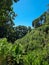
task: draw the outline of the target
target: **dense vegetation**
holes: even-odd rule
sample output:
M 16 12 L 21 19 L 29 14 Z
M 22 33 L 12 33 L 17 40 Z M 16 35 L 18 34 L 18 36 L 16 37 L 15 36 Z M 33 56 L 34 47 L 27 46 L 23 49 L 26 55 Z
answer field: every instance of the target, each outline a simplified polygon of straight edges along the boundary
M 28 34 L 24 37 L 22 39 L 18 39 L 17 42 L 16 40 L 14 44 L 12 44 L 7 42 L 6 38 L 2 39 L 0 39 L 0 65 L 49 65 L 49 24 L 45 24 L 47 23 L 44 24 L 41 26 L 37 28 L 35 28 L 29 33 L 28 31 Z M 45 19 L 47 19 L 46 22 L 48 22 L 48 18 Z
M 9 1 L 5 0 L 1 0 L 3 1 L 0 1 L 0 38 L 7 38 L 8 43 L 9 42 L 13 42 L 12 43 L 16 40 L 23 37 L 24 36 L 28 33 L 28 30 L 30 32 L 31 31 L 31 27 L 21 26 L 22 25 L 18 26 L 16 26 L 15 28 L 13 20 L 15 19 L 15 16 L 17 16 L 13 10 L 12 4 L 13 6 L 14 2 L 16 3 L 18 3 L 16 2 L 20 0 L 7 0 Z M 4 6 L 3 7 L 3 5 L 4 5 Z M 14 34 L 15 34 L 15 35 L 14 36 Z
M 4 0 L 0 1 L 0 6 L 2 6 L 0 10 L 0 65 L 49 65 L 49 12 L 46 12 L 43 14 L 38 18 L 32 22 L 32 24 L 34 27 L 34 28 L 32 31 L 30 27 L 27 28 L 26 26 L 21 26 L 13 27 L 13 18 L 11 18 L 11 16 L 13 16 L 14 15 L 15 17 L 15 13 L 13 12 L 13 8 L 11 7 L 13 3 L 13 2 L 17 2 L 17 0 L 8 0 L 8 2 L 9 2 L 7 6 L 6 2 L 7 4 L 7 0 Z M 5 4 L 4 6 L 2 5 Z M 7 15 L 7 19 L 6 17 Z M 9 18 L 10 17 L 10 20 Z M 8 42 L 9 41 L 11 42 Z

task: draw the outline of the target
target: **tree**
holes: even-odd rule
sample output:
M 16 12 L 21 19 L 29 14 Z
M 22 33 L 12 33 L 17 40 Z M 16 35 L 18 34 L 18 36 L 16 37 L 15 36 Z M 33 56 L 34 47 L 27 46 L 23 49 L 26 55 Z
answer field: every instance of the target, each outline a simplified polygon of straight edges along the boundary
M 36 19 L 32 22 L 32 26 L 36 28 L 41 26 L 42 24 L 46 23 L 46 18 L 47 12 L 44 12 L 40 17 Z
M 8 39 L 8 41 L 13 43 L 14 41 L 21 38 L 27 34 L 28 30 L 29 29 L 25 26 L 24 26 L 18 25 L 20 26 L 14 27 L 8 32 L 7 41 Z
M 20 38 L 21 38 L 26 35 L 29 29 L 25 26 L 22 26 L 20 25 L 15 28 L 19 39 Z
M 31 32 L 31 27 L 30 26 L 28 27 L 19 25 L 19 26 L 14 27 L 10 29 L 11 30 L 7 33 L 7 37 L 6 37 L 8 41 L 14 43 L 14 41 L 23 37 L 29 32 Z
M 16 16 L 14 10 L 13 12 L 13 7 L 11 6 L 15 3 L 14 2 L 20 1 L 18 0 L 1 0 L 0 3 L 0 29 L 2 29 L 0 33 L 0 35 L 3 35 L 1 36 L 0 36 L 1 38 L 5 36 L 4 35 L 9 31 L 9 28 L 13 27 L 14 23 L 13 20 L 15 16 Z M 3 32 L 6 31 L 5 33 Z M 3 29 L 4 29 L 4 30 L 3 31 Z M 5 31 L 5 29 L 6 29 L 6 30 Z M 2 33 L 3 33 L 4 34 L 2 34 Z

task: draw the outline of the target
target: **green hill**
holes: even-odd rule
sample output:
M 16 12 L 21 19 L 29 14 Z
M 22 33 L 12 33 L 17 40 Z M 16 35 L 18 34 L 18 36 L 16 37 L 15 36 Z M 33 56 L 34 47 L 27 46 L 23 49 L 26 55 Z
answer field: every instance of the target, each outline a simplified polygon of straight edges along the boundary
M 15 44 L 8 43 L 6 39 L 1 39 L 0 42 L 0 65 L 49 65 L 49 18 L 47 17 L 49 17 L 47 13 L 46 15 L 46 21 L 44 18 L 44 23 L 41 25 L 40 26 L 36 25 L 38 27 L 36 27 L 29 33 L 28 31 L 28 34 L 24 37 L 20 39 L 19 38 L 16 42 L 15 40 Z M 39 23 L 39 20 L 35 22 L 35 23 Z
M 18 40 L 14 43 L 18 44 L 16 43 L 23 45 L 23 47 L 24 53 L 23 53 L 25 57 L 24 56 L 25 61 L 25 65 L 49 65 L 49 23 L 47 26 L 46 24 L 42 26 L 33 30 L 29 33 L 23 38 L 19 40 Z

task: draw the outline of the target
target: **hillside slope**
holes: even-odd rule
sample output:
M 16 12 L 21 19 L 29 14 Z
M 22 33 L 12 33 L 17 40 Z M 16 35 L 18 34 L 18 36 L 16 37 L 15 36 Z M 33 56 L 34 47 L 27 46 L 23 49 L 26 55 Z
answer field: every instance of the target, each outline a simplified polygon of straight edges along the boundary
M 24 37 L 20 39 L 18 39 L 17 42 L 16 40 L 14 44 L 8 43 L 6 39 L 0 39 L 0 65 L 49 65 L 49 22 L 48 24 L 49 21 L 47 17 L 46 19 L 46 23 L 45 23 L 39 27 L 33 29 L 30 33 L 28 31 L 28 34 Z
M 49 65 L 49 24 L 48 23 L 46 24 L 47 23 L 43 24 L 43 25 L 39 27 L 34 29 L 23 38 L 16 41 L 15 44 L 21 44 L 23 46 L 23 50 L 22 48 L 23 52 L 22 55 L 24 56 L 22 56 L 24 61 L 24 65 Z
M 29 45 L 32 44 L 33 46 L 32 45 L 32 49 L 34 45 L 35 46 L 39 47 L 38 46 L 40 47 L 41 45 L 44 46 L 48 43 L 49 43 L 49 24 L 47 25 L 42 25 L 41 27 L 33 29 L 33 30 L 24 37 L 23 38 L 16 41 L 16 43 L 19 43 L 25 46 L 25 45 Z

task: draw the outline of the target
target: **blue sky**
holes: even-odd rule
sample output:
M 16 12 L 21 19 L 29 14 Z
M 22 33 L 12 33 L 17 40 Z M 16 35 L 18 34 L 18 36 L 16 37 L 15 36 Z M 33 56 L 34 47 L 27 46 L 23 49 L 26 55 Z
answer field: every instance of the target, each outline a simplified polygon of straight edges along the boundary
M 47 10 L 47 6 L 46 6 L 49 2 L 49 0 L 20 0 L 20 1 L 14 4 L 13 6 L 15 13 L 19 16 L 15 17 L 15 18 L 14 22 L 16 26 L 21 25 L 28 26 L 32 26 L 32 21 L 37 18 L 44 12 Z

